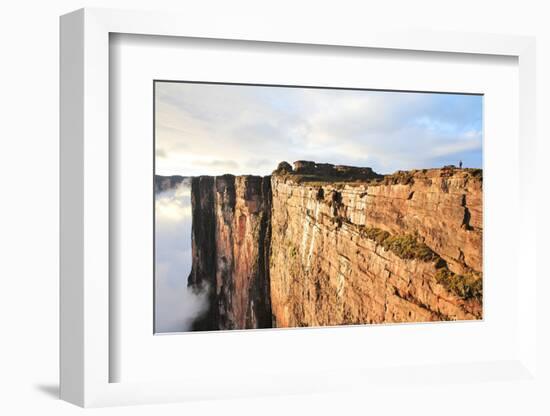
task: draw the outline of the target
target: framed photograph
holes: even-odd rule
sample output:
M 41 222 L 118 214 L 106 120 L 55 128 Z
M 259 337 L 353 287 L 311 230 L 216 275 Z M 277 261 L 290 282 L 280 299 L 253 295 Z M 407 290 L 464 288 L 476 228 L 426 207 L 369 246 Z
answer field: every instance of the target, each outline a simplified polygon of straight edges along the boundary
M 81 406 L 95 406 L 339 391 L 416 388 L 428 392 L 432 383 L 461 382 L 480 392 L 488 382 L 536 383 L 536 275 L 534 253 L 526 248 L 536 228 L 532 199 L 523 197 L 532 185 L 527 172 L 534 162 L 534 39 L 503 35 L 363 31 L 354 34 L 291 30 L 254 24 L 235 33 L 229 23 L 208 27 L 186 16 L 109 10 L 83 9 L 61 17 L 61 398 Z

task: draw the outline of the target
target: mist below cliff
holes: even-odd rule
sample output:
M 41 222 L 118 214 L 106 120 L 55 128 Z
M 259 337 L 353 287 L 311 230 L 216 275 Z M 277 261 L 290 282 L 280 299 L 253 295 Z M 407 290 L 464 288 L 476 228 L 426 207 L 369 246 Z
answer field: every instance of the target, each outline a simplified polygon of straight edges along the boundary
M 155 293 L 155 332 L 181 332 L 190 330 L 194 320 L 208 308 L 208 302 L 205 293 L 196 293 L 187 286 L 187 279 L 191 270 L 192 264 L 191 231 L 192 224 L 191 217 L 190 186 L 186 180 L 173 187 L 158 191 L 155 195 L 155 262 L 156 266 Z

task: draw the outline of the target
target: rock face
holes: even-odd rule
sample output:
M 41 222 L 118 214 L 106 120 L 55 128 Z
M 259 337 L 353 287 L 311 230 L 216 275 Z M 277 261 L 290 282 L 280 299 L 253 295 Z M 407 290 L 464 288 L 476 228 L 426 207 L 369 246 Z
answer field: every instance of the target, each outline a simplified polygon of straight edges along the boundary
M 395 173 L 388 176 L 378 175 L 369 168 L 358 168 L 299 161 L 292 167 L 286 162 L 280 164 L 271 177 L 241 176 L 195 177 L 191 180 L 193 219 L 193 265 L 188 284 L 196 290 L 208 290 L 210 303 L 208 311 L 195 322 L 194 330 L 311 326 L 397 322 L 478 319 L 482 318 L 482 170 L 447 168 Z
M 356 182 L 339 182 L 321 175 L 317 178 L 303 178 L 296 174 L 276 175 L 272 176 L 273 204 L 272 214 L 271 297 L 274 326 L 281 327 L 468 319 L 480 319 L 482 311 L 481 299 L 482 185 L 480 171 L 450 168 L 398 173 L 379 180 Z
M 271 185 L 269 177 L 224 175 L 217 177 L 193 177 L 191 184 L 192 214 L 193 221 L 192 236 L 193 265 L 187 284 L 198 291 L 208 290 L 209 310 L 194 323 L 194 330 L 258 328 L 271 327 L 271 314 L 268 259 L 270 248 L 270 240 Z

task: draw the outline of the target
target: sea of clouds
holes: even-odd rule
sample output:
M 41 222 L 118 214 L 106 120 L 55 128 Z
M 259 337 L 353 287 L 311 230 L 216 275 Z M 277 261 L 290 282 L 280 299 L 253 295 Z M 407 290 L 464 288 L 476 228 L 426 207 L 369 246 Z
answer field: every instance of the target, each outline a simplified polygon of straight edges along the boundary
M 155 197 L 155 317 L 155 332 L 159 333 L 188 331 L 196 318 L 206 311 L 208 305 L 205 292 L 195 293 L 192 289 L 187 287 L 187 281 L 192 264 L 191 229 L 192 225 L 190 191 L 190 185 L 186 181 L 175 188 L 157 193 Z

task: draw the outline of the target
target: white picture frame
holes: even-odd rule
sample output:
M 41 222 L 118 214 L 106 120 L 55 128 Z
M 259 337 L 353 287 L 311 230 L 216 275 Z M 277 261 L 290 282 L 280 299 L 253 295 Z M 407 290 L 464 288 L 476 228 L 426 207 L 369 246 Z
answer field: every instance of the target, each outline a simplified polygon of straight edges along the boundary
M 401 32 L 358 29 L 335 33 L 319 30 L 303 31 L 264 22 L 251 22 L 249 27 L 241 25 L 237 28 L 223 19 L 207 25 L 186 15 L 97 9 L 83 9 L 61 17 L 61 331 L 61 398 L 82 407 L 181 401 L 201 398 L 250 396 L 268 394 L 319 392 L 374 386 L 377 382 L 392 383 L 391 379 L 412 377 L 423 382 L 434 382 L 444 372 L 462 381 L 496 380 L 500 379 L 537 382 L 536 345 L 536 287 L 535 250 L 528 250 L 528 242 L 535 241 L 536 219 L 531 213 L 535 212 L 535 201 L 531 198 L 533 183 L 527 175 L 535 160 L 535 39 L 528 37 L 497 35 L 454 33 Z M 223 376 L 217 383 L 191 376 L 188 380 L 139 383 L 110 382 L 109 364 L 116 358 L 110 349 L 110 288 L 109 229 L 110 225 L 109 204 L 110 163 L 109 152 L 109 36 L 113 33 L 324 45 L 342 47 L 375 48 L 448 53 L 483 54 L 517 57 L 519 68 L 519 155 L 520 213 L 517 244 L 518 268 L 522 273 L 517 295 L 517 316 L 520 321 L 517 354 L 506 360 L 476 362 L 458 365 L 450 361 L 437 366 L 420 364 L 414 370 L 385 368 L 351 371 L 347 369 L 294 374 L 271 374 L 260 382 L 243 380 L 228 387 Z

